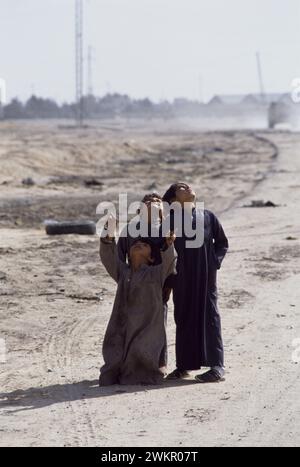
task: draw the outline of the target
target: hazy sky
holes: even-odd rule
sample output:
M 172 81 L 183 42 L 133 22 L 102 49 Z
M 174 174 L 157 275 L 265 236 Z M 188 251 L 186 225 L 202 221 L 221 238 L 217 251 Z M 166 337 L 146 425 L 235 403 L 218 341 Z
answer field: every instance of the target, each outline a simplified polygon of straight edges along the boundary
M 178 97 L 198 98 L 202 94 L 206 100 L 216 93 L 245 93 L 258 91 L 258 83 L 255 52 L 260 49 L 266 90 L 272 92 L 289 91 L 292 78 L 300 77 L 300 0 L 84 0 L 85 10 L 85 56 L 89 44 L 94 47 L 93 80 L 95 94 L 101 95 L 109 91 L 127 93 L 134 97 L 149 97 L 155 100 Z M 6 79 L 8 99 L 17 96 L 23 100 L 34 92 L 38 95 L 69 101 L 74 98 L 74 0 L 0 0 L 0 78 Z

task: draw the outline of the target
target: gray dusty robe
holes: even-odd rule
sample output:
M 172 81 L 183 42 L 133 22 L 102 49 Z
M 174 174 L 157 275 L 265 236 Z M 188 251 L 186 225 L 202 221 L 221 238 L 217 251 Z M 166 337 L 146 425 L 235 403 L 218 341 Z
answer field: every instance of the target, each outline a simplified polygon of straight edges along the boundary
M 117 246 L 119 256 L 120 260 L 126 263 L 127 259 L 129 256 L 130 249 L 136 240 L 137 239 L 131 236 L 127 225 L 121 235 L 118 241 Z M 166 289 L 172 289 L 172 275 L 166 279 L 163 290 L 164 316 L 165 328 L 167 327 L 168 303 L 170 292 L 166 292 Z M 159 233 L 157 237 L 151 236 L 151 230 L 152 226 L 149 226 L 148 237 L 155 244 L 161 249 L 166 239 L 162 236 L 161 227 L 159 227 Z M 168 361 L 168 356 L 167 335 L 166 340 L 164 346 L 162 350 L 159 364 L 161 368 L 163 367 L 167 367 Z M 136 228 L 140 228 L 140 223 L 138 223 Z
M 116 296 L 112 313 L 106 332 L 103 344 L 103 356 L 105 364 L 100 371 L 99 383 L 103 386 L 115 384 L 159 384 L 164 377 L 159 370 L 159 361 L 165 342 L 164 310 L 162 296 L 163 285 L 167 277 L 175 271 L 177 255 L 173 246 L 162 252 L 162 264 L 155 266 L 144 265 L 137 271 L 132 271 L 129 265 L 119 259 L 115 242 L 107 243 L 102 240 L 100 247 L 100 257 L 108 273 L 118 284 Z

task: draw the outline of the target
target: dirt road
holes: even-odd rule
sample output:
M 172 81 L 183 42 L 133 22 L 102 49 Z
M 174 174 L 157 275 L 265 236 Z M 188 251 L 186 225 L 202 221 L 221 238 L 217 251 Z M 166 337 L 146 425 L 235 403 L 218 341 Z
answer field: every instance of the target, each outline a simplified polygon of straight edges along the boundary
M 250 135 L 237 133 L 229 139 L 223 134 L 206 135 L 200 138 L 214 138 L 215 157 L 223 167 L 205 172 L 205 159 L 201 158 L 202 169 L 193 174 L 190 166 L 188 176 L 198 190 L 203 187 L 206 197 L 216 195 L 215 205 L 230 241 L 230 251 L 219 276 L 219 297 L 222 316 L 227 368 L 226 382 L 207 386 L 196 385 L 193 379 L 180 383 L 167 383 L 159 387 L 115 387 L 98 389 L 97 382 L 101 344 L 114 297 L 114 284 L 106 275 L 97 257 L 98 239 L 93 237 L 66 237 L 48 238 L 35 222 L 36 216 L 29 202 L 30 216 L 20 212 L 20 204 L 15 204 L 8 217 L 3 207 L 8 199 L 21 199 L 24 187 L 14 185 L 14 176 L 1 171 L 2 182 L 8 180 L 0 189 L 2 205 L 0 255 L 0 337 L 6 345 L 6 362 L 0 363 L 0 446 L 48 446 L 295 446 L 300 444 L 300 358 L 294 340 L 300 338 L 299 306 L 300 252 L 300 134 L 276 133 L 263 135 L 278 146 L 279 154 L 275 159 L 269 144 L 256 140 L 255 156 L 249 160 L 251 149 Z M 174 365 L 174 325 L 170 308 L 168 333 L 171 370 Z M 275 208 L 249 208 L 241 207 L 253 199 L 271 200 L 280 206 Z M 151 182 L 159 171 L 158 190 L 167 185 L 168 167 L 156 168 L 153 161 Z M 182 149 L 177 152 L 170 149 L 177 136 L 172 134 L 166 144 L 180 173 Z M 51 189 L 37 186 L 32 193 L 44 199 Z M 137 192 L 144 190 L 148 174 L 143 174 L 136 184 Z M 193 140 L 192 148 L 199 144 L 199 136 L 184 135 L 184 140 Z M 223 160 L 230 152 L 232 174 Z M 135 179 L 144 166 L 141 161 L 135 168 Z M 131 158 L 133 145 L 149 144 L 149 137 L 141 143 L 131 143 Z M 39 167 L 24 174 L 36 177 Z M 239 163 L 243 158 L 242 141 L 248 164 Z M 161 149 L 161 140 L 155 149 L 158 160 Z M 105 196 L 111 194 L 111 186 L 104 187 Z M 223 146 L 217 150 L 222 138 Z

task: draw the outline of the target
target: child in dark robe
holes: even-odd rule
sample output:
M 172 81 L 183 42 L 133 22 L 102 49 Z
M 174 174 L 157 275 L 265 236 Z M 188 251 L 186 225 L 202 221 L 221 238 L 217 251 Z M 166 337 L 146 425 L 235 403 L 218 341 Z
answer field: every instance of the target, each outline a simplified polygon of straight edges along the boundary
M 131 246 L 129 252 L 129 265 L 121 260 L 118 255 L 114 236 L 108 235 L 100 240 L 100 257 L 107 271 L 118 284 L 116 296 L 112 313 L 106 332 L 103 344 L 103 356 L 105 364 L 101 369 L 99 381 L 100 387 L 115 384 L 158 384 L 162 382 L 164 376 L 160 369 L 160 361 L 161 353 L 166 341 L 164 319 L 164 310 L 162 296 L 163 285 L 170 274 L 175 272 L 176 260 L 176 253 L 174 247 L 174 235 L 167 238 L 162 251 L 148 239 L 137 239 Z M 157 259 L 161 254 L 161 263 L 155 265 Z
M 177 368 L 168 375 L 168 379 L 178 379 L 185 378 L 190 370 L 198 370 L 204 367 L 211 368 L 203 374 L 196 375 L 196 380 L 200 383 L 212 383 L 222 381 L 224 377 L 224 354 L 221 327 L 221 320 L 218 309 L 217 300 L 217 273 L 228 249 L 228 241 L 221 224 L 215 215 L 210 211 L 206 210 L 198 211 L 195 206 L 196 193 L 186 183 L 176 183 L 170 187 L 163 197 L 164 201 L 170 204 L 177 202 L 181 206 L 182 212 L 191 222 L 193 229 L 199 220 L 203 223 L 204 237 L 204 243 L 196 248 L 188 248 L 187 243 L 188 239 L 185 235 L 176 237 L 175 246 L 178 255 L 177 268 L 177 275 L 173 282 L 174 311 L 176 326 L 176 358 Z

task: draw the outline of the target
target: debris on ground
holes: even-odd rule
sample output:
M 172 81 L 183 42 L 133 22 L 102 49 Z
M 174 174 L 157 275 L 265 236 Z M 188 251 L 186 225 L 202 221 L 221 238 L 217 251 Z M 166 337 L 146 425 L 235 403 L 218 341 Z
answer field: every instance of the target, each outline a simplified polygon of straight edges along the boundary
M 87 235 L 96 235 L 96 226 L 95 222 L 91 221 L 67 221 L 61 222 L 53 220 L 46 220 L 44 223 L 47 235 L 66 235 L 70 234 Z
M 103 182 L 98 179 L 94 178 L 90 178 L 85 180 L 84 181 L 85 186 L 89 187 L 94 186 L 103 186 Z
M 26 186 L 34 186 L 35 184 L 34 180 L 30 177 L 28 177 L 22 180 L 22 184 Z
M 252 199 L 251 204 L 245 205 L 243 205 L 243 207 L 250 208 L 254 208 L 271 207 L 279 207 L 280 205 L 273 203 L 275 202 L 269 201 L 266 202 L 262 200 L 253 200 Z
M 4 272 L 0 271 L 0 281 L 6 281 L 7 277 L 7 276 Z

